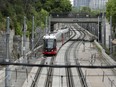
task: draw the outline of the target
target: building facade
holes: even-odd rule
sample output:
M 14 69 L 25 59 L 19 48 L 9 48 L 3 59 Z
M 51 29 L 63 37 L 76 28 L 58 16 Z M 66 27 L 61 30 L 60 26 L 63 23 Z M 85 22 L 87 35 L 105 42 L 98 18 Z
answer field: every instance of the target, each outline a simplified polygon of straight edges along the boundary
M 106 2 L 109 0 L 73 0 L 73 3 L 74 7 L 79 7 L 77 8 L 84 7 L 90 7 L 92 9 L 101 9 L 105 8 Z
M 86 7 L 84 6 L 88 7 L 90 2 L 90 0 L 73 0 L 74 7 Z

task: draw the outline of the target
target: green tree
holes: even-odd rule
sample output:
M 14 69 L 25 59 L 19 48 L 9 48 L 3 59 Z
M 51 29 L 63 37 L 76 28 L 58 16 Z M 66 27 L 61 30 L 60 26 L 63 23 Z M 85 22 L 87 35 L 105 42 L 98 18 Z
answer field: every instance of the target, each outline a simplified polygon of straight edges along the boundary
M 116 28 L 116 0 L 109 0 L 106 6 L 106 16 L 108 20 L 110 20 L 110 16 L 112 16 L 112 20 L 113 28 Z
M 76 13 L 80 11 L 78 7 L 72 7 L 72 12 Z
M 35 16 L 35 20 L 36 26 L 39 26 L 43 28 L 45 27 L 45 17 L 49 15 L 50 12 L 67 12 L 71 11 L 71 4 L 69 0 L 0 0 L 0 26 L 1 24 L 0 29 L 5 29 L 6 24 L 5 21 L 7 16 L 9 16 L 12 23 L 10 23 L 12 27 L 12 28 L 16 30 L 16 34 L 20 34 L 21 36 L 21 25 L 23 25 L 23 20 L 25 15 L 27 19 L 27 21 L 28 31 L 31 32 L 30 29 L 31 31 L 32 16 Z
M 88 7 L 82 7 L 81 12 L 86 13 L 90 13 L 91 11 L 92 10 Z
M 44 3 L 43 8 L 49 12 L 70 12 L 72 10 L 72 6 L 69 0 L 48 0 Z
M 62 12 L 70 12 L 72 10 L 72 6 L 69 0 L 61 0 L 60 8 L 61 7 L 62 8 Z

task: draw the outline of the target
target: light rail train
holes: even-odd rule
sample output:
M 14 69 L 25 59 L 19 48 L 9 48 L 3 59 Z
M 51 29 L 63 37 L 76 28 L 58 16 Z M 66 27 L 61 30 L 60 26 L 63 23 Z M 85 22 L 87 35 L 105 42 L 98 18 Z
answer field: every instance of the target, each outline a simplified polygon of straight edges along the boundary
M 43 47 L 43 54 L 46 55 L 56 55 L 59 49 L 65 42 L 69 40 L 70 34 L 69 28 L 64 28 L 66 29 L 58 30 L 58 31 L 44 36 L 43 39 L 43 44 L 44 42 Z

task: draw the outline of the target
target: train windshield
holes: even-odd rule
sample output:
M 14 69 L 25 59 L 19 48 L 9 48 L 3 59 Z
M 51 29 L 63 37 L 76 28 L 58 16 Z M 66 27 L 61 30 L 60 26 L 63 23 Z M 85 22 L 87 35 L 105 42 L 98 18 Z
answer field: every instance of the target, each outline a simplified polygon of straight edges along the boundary
M 47 39 L 45 40 L 44 41 L 44 47 L 47 48 L 54 48 L 55 40 L 56 39 Z

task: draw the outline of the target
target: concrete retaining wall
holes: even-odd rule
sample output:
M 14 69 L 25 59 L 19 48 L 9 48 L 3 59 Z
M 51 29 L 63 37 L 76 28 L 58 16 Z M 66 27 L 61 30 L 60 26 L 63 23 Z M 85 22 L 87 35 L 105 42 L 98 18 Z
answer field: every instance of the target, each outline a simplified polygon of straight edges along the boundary
M 116 60 L 115 62 L 110 56 L 105 53 L 105 51 L 99 43 L 95 40 L 94 43 L 100 48 L 103 58 L 105 58 L 107 62 L 111 65 L 115 65 L 116 64 Z
M 109 55 L 105 53 L 105 51 L 101 45 L 95 40 L 94 39 L 94 43 L 100 48 L 102 56 L 104 57 L 102 58 L 105 58 L 108 64 L 109 63 L 111 65 L 115 65 L 116 64 L 116 60 L 115 62 Z M 94 35 L 87 31 L 86 31 L 90 36 L 94 36 Z

